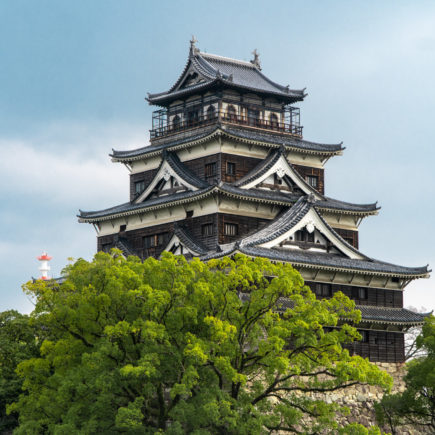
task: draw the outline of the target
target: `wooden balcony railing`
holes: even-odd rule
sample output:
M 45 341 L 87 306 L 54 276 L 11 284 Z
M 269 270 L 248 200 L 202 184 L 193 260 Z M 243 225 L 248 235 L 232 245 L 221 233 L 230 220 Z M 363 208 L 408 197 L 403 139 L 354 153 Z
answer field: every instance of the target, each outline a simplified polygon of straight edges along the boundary
M 277 121 L 265 120 L 259 118 L 249 117 L 238 115 L 229 115 L 225 112 L 214 112 L 213 114 L 199 115 L 187 120 L 181 120 L 174 122 L 162 122 L 162 126 L 150 130 L 150 138 L 153 139 L 177 133 L 182 131 L 214 124 L 220 122 L 227 124 L 241 125 L 250 128 L 259 129 L 290 134 L 301 138 L 303 127 L 299 125 Z

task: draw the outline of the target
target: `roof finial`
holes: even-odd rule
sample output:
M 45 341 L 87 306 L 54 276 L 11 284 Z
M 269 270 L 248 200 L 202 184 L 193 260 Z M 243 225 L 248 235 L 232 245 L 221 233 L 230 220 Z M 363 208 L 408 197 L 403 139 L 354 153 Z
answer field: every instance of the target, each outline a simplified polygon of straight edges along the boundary
M 199 49 L 198 49 L 195 44 L 199 41 L 194 37 L 196 36 L 192 35 L 192 39 L 190 41 L 190 51 L 195 54 L 199 52 Z
M 261 65 L 259 59 L 259 54 L 257 50 L 258 49 L 254 49 L 252 53 L 254 57 L 250 62 L 257 68 L 260 70 L 261 70 Z

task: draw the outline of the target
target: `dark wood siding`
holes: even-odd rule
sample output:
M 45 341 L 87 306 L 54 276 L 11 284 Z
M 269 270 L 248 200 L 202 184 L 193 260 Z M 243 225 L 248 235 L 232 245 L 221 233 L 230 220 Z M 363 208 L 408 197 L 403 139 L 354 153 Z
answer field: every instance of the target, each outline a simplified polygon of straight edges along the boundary
M 144 181 L 145 183 L 145 189 L 146 189 L 153 179 L 157 173 L 158 169 L 157 168 L 155 169 L 135 174 L 131 174 L 130 177 L 130 201 L 133 201 L 135 198 L 135 183 L 140 181 Z
M 370 330 L 365 332 L 367 335 L 367 342 L 355 342 L 345 346 L 351 353 L 366 357 L 371 361 L 376 362 L 404 362 L 404 334 L 400 332 L 374 331 Z
M 304 179 L 308 176 L 316 176 L 318 179 L 318 185 L 317 189 L 319 193 L 324 194 L 324 169 L 314 168 L 306 166 L 297 165 L 293 165 L 294 167 L 297 171 Z
M 184 165 L 197 175 L 200 179 L 206 179 L 205 175 L 205 165 L 213 163 L 216 163 L 216 176 L 211 179 L 206 180 L 211 184 L 214 180 L 218 183 L 221 170 L 221 164 L 220 153 L 211 155 L 183 162 Z
M 349 243 L 353 246 L 358 249 L 359 244 L 358 235 L 358 231 L 349 230 L 337 228 L 333 228 L 337 233 Z
M 360 305 L 364 305 L 379 306 L 399 308 L 403 308 L 403 292 L 399 290 L 390 290 L 375 288 L 362 287 L 346 285 L 330 284 L 331 286 L 332 294 L 336 292 L 340 291 Z M 366 288 L 367 299 L 360 299 L 359 290 L 361 288 Z M 315 282 L 311 282 L 307 281 L 306 283 L 314 292 Z
M 232 182 L 236 181 L 244 176 L 254 169 L 261 161 L 261 159 L 259 159 L 228 154 L 222 154 L 221 157 L 222 162 L 221 165 L 221 179 L 225 182 Z M 235 176 L 227 174 L 227 163 L 229 162 L 235 164 Z
M 265 219 L 261 219 L 252 217 L 240 216 L 229 214 L 219 214 L 218 218 L 219 234 L 219 240 L 218 238 L 220 244 L 230 243 L 235 241 L 245 236 L 250 233 L 258 230 L 266 225 L 270 221 Z M 225 235 L 225 223 L 236 224 L 238 228 L 238 232 L 236 236 L 231 236 Z

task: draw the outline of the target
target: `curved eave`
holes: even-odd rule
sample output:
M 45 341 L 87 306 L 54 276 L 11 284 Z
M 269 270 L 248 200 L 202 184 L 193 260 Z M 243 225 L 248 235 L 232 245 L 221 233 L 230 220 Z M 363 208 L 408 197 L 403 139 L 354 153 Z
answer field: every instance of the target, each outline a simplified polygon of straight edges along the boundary
M 391 321 L 366 317 L 362 317 L 360 323 L 360 324 L 365 322 L 370 323 L 398 326 L 406 326 L 410 327 L 415 326 L 419 326 L 423 325 L 424 321 L 425 320 L 417 321 Z
M 150 105 L 157 105 L 163 107 L 165 107 L 173 101 L 180 98 L 185 98 L 195 93 L 199 92 L 203 92 L 218 85 L 222 81 L 219 79 L 216 79 L 208 81 L 202 82 L 183 89 L 171 92 L 166 92 L 153 94 L 149 94 L 145 101 L 148 101 Z
M 260 89 L 240 84 L 235 83 L 230 80 L 223 78 L 214 78 L 214 79 L 193 85 L 179 90 L 152 94 L 148 94 L 148 98 L 145 98 L 150 104 L 165 107 L 173 101 L 180 98 L 186 98 L 198 92 L 203 92 L 209 89 L 217 86 L 231 89 L 240 90 L 246 93 L 250 92 L 265 96 L 272 96 L 282 100 L 289 104 L 295 103 L 303 100 L 308 95 L 302 90 L 290 90 L 287 92 L 276 90 L 276 91 Z
M 295 201 L 287 200 L 282 200 L 262 198 L 254 195 L 253 196 L 243 195 L 242 193 L 238 193 L 227 191 L 223 185 L 219 190 L 219 191 L 226 195 L 235 199 L 243 199 L 249 201 L 275 205 L 288 206 L 292 205 Z M 357 216 L 362 217 L 378 214 L 379 207 L 373 210 L 345 210 L 338 208 L 329 207 L 323 206 L 319 206 L 316 204 L 315 206 L 318 210 L 330 212 L 337 214 L 344 214 Z
M 302 262 L 298 261 L 287 261 L 284 259 L 269 259 L 272 261 L 291 264 L 294 268 L 301 268 L 334 272 L 339 272 L 349 274 L 349 273 L 368 276 L 391 277 L 396 277 L 409 280 L 429 277 L 430 270 L 423 273 L 418 273 L 418 272 L 411 274 L 395 272 L 386 272 L 361 269 L 356 269 L 344 267 L 329 266 Z M 241 247 L 236 247 L 238 248 L 229 253 L 225 252 L 220 256 L 233 255 L 238 253 L 254 258 L 258 256 L 248 252 L 247 252 Z
M 341 147 L 341 144 L 335 145 L 331 145 L 332 150 L 320 150 L 312 148 L 306 148 L 295 145 L 281 145 L 268 142 L 243 138 L 234 135 L 227 132 L 218 126 L 213 132 L 196 140 L 188 140 L 180 144 L 163 146 L 151 151 L 146 150 L 153 146 L 152 145 L 143 147 L 136 150 L 126 151 L 122 151 L 112 150 L 112 154 L 109 154 L 113 162 L 129 163 L 129 162 L 141 160 L 145 157 L 150 158 L 158 156 L 162 154 L 163 150 L 177 151 L 189 148 L 193 146 L 201 144 L 211 140 L 216 136 L 225 136 L 235 141 L 251 145 L 257 145 L 271 149 L 273 148 L 278 149 L 282 146 L 284 146 L 287 151 L 295 151 L 303 154 L 316 155 L 327 157 L 330 157 L 343 154 L 345 147 Z M 131 155 L 125 155 L 128 153 L 133 153 L 137 151 L 137 154 Z
M 218 189 L 214 186 L 211 187 L 202 192 L 186 197 L 178 199 L 174 198 L 169 201 L 156 204 L 149 205 L 145 202 L 142 207 L 139 206 L 132 209 L 118 212 L 114 212 L 110 214 L 97 216 L 89 216 L 77 215 L 80 223 L 96 223 L 134 215 L 142 213 L 156 210 L 168 207 L 168 202 L 172 206 L 176 206 L 178 205 L 197 201 L 207 197 Z M 94 213 L 92 212 L 80 212 L 83 213 Z

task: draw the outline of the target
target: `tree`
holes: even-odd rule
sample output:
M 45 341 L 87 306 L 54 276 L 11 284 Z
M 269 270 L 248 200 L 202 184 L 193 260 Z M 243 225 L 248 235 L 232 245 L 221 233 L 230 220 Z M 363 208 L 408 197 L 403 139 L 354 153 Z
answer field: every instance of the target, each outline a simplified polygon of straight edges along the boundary
M 423 351 L 424 355 L 413 359 L 407 364 L 407 373 L 404 379 L 406 388 L 404 392 L 391 395 L 387 394 L 376 407 L 376 411 L 378 420 L 381 424 L 388 424 L 392 430 L 393 434 L 398 433 L 397 428 L 404 425 L 415 425 L 427 428 L 431 433 L 435 433 L 435 317 L 432 315 L 427 317 L 423 326 L 421 335 L 416 338 L 417 349 Z
M 418 357 L 422 357 L 426 355 L 426 350 L 422 347 L 417 347 L 417 340 L 421 333 L 421 326 L 414 326 L 407 331 L 405 335 L 405 361 Z M 414 307 L 410 306 L 406 308 L 417 313 L 426 313 L 429 311 L 422 307 L 418 309 Z
M 0 313 L 0 434 L 11 430 L 18 425 L 18 416 L 15 412 L 7 416 L 6 409 L 6 405 L 18 399 L 19 395 L 22 391 L 22 379 L 16 374 L 15 369 L 19 363 L 33 357 L 39 356 L 39 348 L 34 327 L 30 324 L 28 316 L 19 313 L 13 310 L 10 310 Z
M 391 377 L 361 357 L 351 356 L 341 345 L 361 338 L 355 329 L 343 321 L 359 322 L 361 312 L 354 310 L 354 303 L 340 292 L 328 300 L 317 300 L 291 265 L 275 264 L 260 258 L 252 260 L 240 255 L 202 263 L 197 259 L 187 262 L 184 257 L 164 253 L 160 261 L 150 258 L 142 262 L 136 257 L 123 258 L 120 251 L 113 250 L 111 254 L 98 253 L 92 262 L 79 260 L 64 270 L 66 279 L 62 284 L 40 281 L 26 284 L 25 290 L 37 300 L 33 316 L 49 335 L 41 347 L 41 356 L 19 363 L 18 372 L 23 378 L 24 393 L 9 409 L 20 413 L 20 425 L 16 434 L 50 433 L 63 434 L 77 433 L 176 434 L 186 433 L 207 434 L 251 434 L 270 433 L 280 430 L 297 433 L 317 433 L 321 430 L 337 428 L 336 413 L 343 410 L 335 403 L 327 404 L 319 395 L 360 383 L 379 385 L 388 389 L 391 385 Z M 281 315 L 275 310 L 285 302 L 293 307 Z M 366 433 L 354 426 L 349 433 Z

